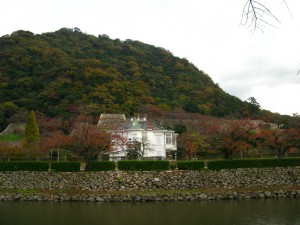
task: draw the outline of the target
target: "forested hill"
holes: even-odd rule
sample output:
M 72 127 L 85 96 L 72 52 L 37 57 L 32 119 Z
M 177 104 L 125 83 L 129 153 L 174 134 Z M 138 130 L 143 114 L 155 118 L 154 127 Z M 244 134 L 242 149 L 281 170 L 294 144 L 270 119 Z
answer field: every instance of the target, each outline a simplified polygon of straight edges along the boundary
M 58 116 L 66 117 L 76 110 L 78 106 L 84 104 L 96 114 L 103 112 L 121 112 L 128 115 L 139 111 L 145 104 L 151 104 L 163 110 L 170 110 L 176 108 L 182 108 L 189 112 L 195 112 L 219 117 L 231 115 L 240 117 L 247 116 L 250 110 L 249 103 L 243 102 L 239 99 L 224 92 L 210 77 L 187 60 L 176 57 L 168 50 L 139 42 L 130 40 L 122 41 L 118 39 L 112 40 L 106 35 L 101 35 L 97 37 L 83 33 L 78 29 L 70 29 L 64 28 L 52 33 L 34 34 L 28 31 L 18 31 L 0 38 L 0 103 L 2 107 L 15 107 L 28 110 L 33 109 L 42 112 L 51 117 Z

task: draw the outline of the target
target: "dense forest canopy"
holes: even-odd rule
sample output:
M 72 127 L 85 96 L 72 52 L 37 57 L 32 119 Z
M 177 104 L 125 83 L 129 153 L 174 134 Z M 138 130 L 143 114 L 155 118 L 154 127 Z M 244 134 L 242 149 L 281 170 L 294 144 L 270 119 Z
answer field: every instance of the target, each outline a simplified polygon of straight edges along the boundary
M 131 40 L 122 41 L 118 39 L 112 40 L 106 35 L 101 35 L 97 37 L 83 33 L 77 28 L 71 29 L 63 28 L 55 32 L 39 34 L 34 34 L 28 31 L 18 31 L 0 38 L 0 118 L 1 122 L 0 128 L 3 128 L 8 118 L 17 111 L 28 111 L 32 109 L 43 113 L 49 117 L 60 117 L 67 118 L 78 110 L 79 106 L 84 105 L 95 115 L 105 112 L 110 113 L 123 113 L 130 115 L 137 112 L 146 105 L 152 105 L 163 111 L 168 111 L 179 108 L 189 112 L 218 117 L 230 117 L 240 118 L 252 116 L 259 110 L 250 103 L 241 100 L 224 92 L 210 77 L 187 60 L 176 57 L 170 52 L 162 48 Z

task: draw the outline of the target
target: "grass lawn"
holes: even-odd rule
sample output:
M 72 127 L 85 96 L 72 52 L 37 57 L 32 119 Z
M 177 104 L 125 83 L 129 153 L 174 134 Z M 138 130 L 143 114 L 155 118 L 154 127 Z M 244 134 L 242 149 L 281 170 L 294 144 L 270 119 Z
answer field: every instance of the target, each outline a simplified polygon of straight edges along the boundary
M 12 141 L 10 142 L 18 141 L 22 141 L 23 137 L 22 135 L 16 134 L 6 134 L 4 135 L 0 135 L 0 140 L 3 141 Z

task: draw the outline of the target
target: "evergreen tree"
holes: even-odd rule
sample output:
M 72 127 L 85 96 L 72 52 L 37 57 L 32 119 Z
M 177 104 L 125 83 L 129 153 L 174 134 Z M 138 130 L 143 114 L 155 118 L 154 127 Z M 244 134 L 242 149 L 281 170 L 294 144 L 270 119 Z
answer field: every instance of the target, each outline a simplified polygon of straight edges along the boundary
M 37 153 L 39 149 L 39 139 L 40 141 L 39 135 L 39 131 L 38 124 L 36 118 L 36 116 L 33 110 L 31 110 L 27 119 L 25 126 L 25 130 L 23 146 L 24 149 L 29 151 L 31 153 Z

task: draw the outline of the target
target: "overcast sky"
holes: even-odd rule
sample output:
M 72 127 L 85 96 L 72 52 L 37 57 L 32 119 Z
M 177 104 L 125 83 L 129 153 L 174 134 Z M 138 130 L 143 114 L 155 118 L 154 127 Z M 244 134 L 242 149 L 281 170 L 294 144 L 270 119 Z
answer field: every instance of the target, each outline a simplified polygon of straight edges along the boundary
M 300 0 L 287 0 L 289 10 L 282 0 L 260 0 L 270 8 L 280 22 L 269 21 L 278 28 L 267 27 L 262 32 L 258 30 L 254 33 L 245 26 L 240 25 L 243 10 L 246 0 L 107 0 L 11 0 L 7 1 L 1 0 L 0 27 L 0 37 L 18 30 L 27 30 L 37 34 L 56 31 L 63 27 L 71 28 L 78 27 L 83 32 L 93 35 L 106 34 L 112 38 L 139 40 L 139 41 L 168 49 L 176 56 L 186 58 L 200 69 L 204 71 L 229 94 L 236 96 L 243 100 L 254 96 L 263 109 L 284 114 L 300 113 L 300 75 L 296 75 L 300 67 Z

